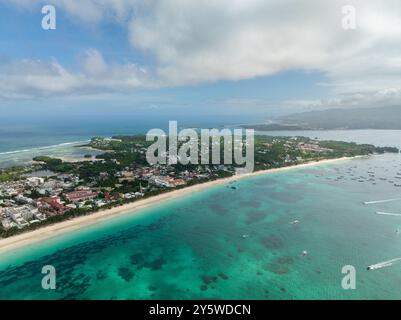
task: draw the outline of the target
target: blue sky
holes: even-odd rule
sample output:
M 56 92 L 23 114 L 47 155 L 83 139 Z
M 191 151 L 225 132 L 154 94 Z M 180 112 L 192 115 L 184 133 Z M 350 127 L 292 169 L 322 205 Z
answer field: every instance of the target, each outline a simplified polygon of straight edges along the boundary
M 264 118 L 286 113 L 325 108 L 392 104 L 398 101 L 401 90 L 396 83 L 399 63 L 392 65 L 388 62 L 398 58 L 399 51 L 392 41 L 401 34 L 400 28 L 395 26 L 399 19 L 391 15 L 398 3 L 388 0 L 391 6 L 383 5 L 380 9 L 389 28 L 384 30 L 380 24 L 382 20 L 359 26 L 355 32 L 345 32 L 341 25 L 341 6 L 325 0 L 308 2 L 309 9 L 300 1 L 289 0 L 284 4 L 253 0 L 216 0 L 214 5 L 196 1 L 166 0 L 141 1 L 137 0 L 83 0 L 79 1 L 53 0 L 57 13 L 57 29 L 46 31 L 41 28 L 41 8 L 48 2 L 37 0 L 0 0 L 0 97 L 3 114 L 17 115 L 41 112 L 45 114 L 65 112 L 80 114 L 96 110 L 103 112 L 180 114 L 249 114 Z M 370 17 L 371 1 L 353 1 L 361 17 Z M 380 61 L 371 60 L 373 56 L 380 56 Z
M 54 57 L 66 67 L 77 68 L 77 60 L 80 53 L 86 49 L 91 48 L 96 48 L 101 51 L 106 59 L 125 60 L 136 61 L 142 64 L 150 62 L 148 57 L 138 50 L 132 50 L 127 39 L 127 33 L 123 26 L 115 23 L 106 22 L 91 26 L 91 25 L 77 21 L 67 16 L 64 10 L 57 10 L 57 30 L 44 31 L 41 27 L 41 21 L 43 16 L 41 13 L 41 5 L 34 6 L 28 10 L 22 10 L 10 5 L 0 3 L 0 32 L 1 53 L 7 56 L 16 58 L 47 59 Z

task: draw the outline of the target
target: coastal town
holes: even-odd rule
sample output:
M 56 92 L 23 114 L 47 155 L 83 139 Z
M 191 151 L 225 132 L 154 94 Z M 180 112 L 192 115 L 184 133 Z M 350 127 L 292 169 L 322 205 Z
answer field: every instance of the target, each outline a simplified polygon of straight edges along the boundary
M 23 167 L 8 168 L 0 170 L 0 236 L 5 237 L 83 215 L 132 202 L 176 189 L 204 182 L 236 175 L 236 165 L 212 164 L 192 165 L 170 164 L 158 164 L 150 166 L 146 160 L 146 151 L 150 143 L 142 136 L 118 136 L 111 138 L 93 138 L 88 145 L 78 146 L 104 151 L 101 155 L 94 156 L 87 155 L 81 161 L 67 162 L 55 158 L 42 156 L 34 158 L 32 162 Z M 396 148 L 381 148 L 370 145 L 360 145 L 352 143 L 333 141 L 320 141 L 303 137 L 281 137 L 255 136 L 255 171 L 291 166 L 320 160 L 388 152 L 399 152 Z

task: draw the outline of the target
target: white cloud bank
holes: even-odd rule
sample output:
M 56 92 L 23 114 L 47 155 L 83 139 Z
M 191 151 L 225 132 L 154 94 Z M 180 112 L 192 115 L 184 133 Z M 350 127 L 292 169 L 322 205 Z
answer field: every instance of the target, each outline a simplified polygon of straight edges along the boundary
M 100 52 L 94 49 L 90 49 L 85 51 L 81 60 L 81 71 L 77 72 L 71 72 L 66 69 L 55 59 L 49 62 L 44 62 L 25 59 L 21 61 L 4 61 L 0 65 L 0 95 L 4 98 L 31 98 L 35 96 L 47 96 L 71 94 L 85 94 L 111 92 L 125 92 L 137 87 L 152 86 L 153 84 L 149 83 L 146 70 L 134 64 L 106 64 Z
M 30 61 L 20 62 L 20 66 L 0 68 L 0 91 L 2 95 L 16 96 L 22 93 L 39 93 L 43 94 L 79 92 L 131 90 L 139 87 L 188 85 L 221 80 L 238 80 L 269 75 L 289 70 L 319 71 L 326 75 L 329 88 L 332 95 L 331 99 L 311 101 L 310 107 L 400 103 L 401 93 L 401 2 L 397 0 L 359 0 L 355 1 L 307 0 L 142 0 L 52 0 L 54 5 L 82 23 L 96 24 L 108 19 L 128 28 L 128 40 L 134 48 L 152 55 L 156 62 L 149 73 L 144 71 L 144 66 L 107 64 L 99 51 L 91 49 L 86 52 L 86 58 L 79 72 L 67 71 L 55 61 L 46 64 Z M 343 5 L 353 5 L 356 10 L 357 26 L 356 30 L 343 30 L 342 25 Z M 2 0 L 23 8 L 45 3 L 37 0 Z M 302 100 L 288 103 L 308 105 L 308 101 Z

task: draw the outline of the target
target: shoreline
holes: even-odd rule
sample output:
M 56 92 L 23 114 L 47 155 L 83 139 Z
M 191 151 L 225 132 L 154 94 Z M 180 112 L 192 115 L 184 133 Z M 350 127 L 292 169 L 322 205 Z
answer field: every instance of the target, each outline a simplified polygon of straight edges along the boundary
M 257 171 L 250 173 L 240 175 L 236 175 L 226 178 L 210 181 L 203 183 L 168 192 L 109 209 L 101 210 L 84 216 L 78 217 L 41 228 L 6 238 L 0 240 L 0 254 L 31 245 L 70 232 L 94 225 L 125 214 L 134 214 L 141 210 L 157 204 L 179 198 L 186 195 L 213 187 L 227 184 L 233 181 L 256 176 L 266 175 L 272 173 L 285 171 L 319 165 L 361 158 L 370 156 L 357 156 L 353 157 L 345 157 L 333 159 L 327 159 L 319 161 L 314 161 L 296 165 Z

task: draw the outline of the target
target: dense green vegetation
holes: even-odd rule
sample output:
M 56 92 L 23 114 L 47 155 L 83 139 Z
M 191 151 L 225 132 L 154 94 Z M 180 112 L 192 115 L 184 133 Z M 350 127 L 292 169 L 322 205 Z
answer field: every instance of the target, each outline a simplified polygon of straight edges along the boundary
M 12 181 L 16 181 L 20 179 L 21 175 L 21 171 L 17 170 L 9 169 L 5 170 L 1 170 L 0 173 L 0 182 Z
M 19 166 L 21 167 L 13 167 L 5 169 L 0 169 L 0 183 L 2 182 L 13 181 L 17 181 L 21 179 L 23 174 L 35 170 L 36 166 L 31 166 L 23 167 Z
M 381 154 L 385 152 L 398 152 L 398 149 L 393 147 L 376 147 L 372 145 L 368 144 L 357 144 L 352 142 L 330 141 L 322 141 L 318 144 L 322 147 L 332 149 L 333 151 L 332 153 L 333 157 L 344 156 L 349 156 L 366 155 L 370 154 L 377 153 Z

